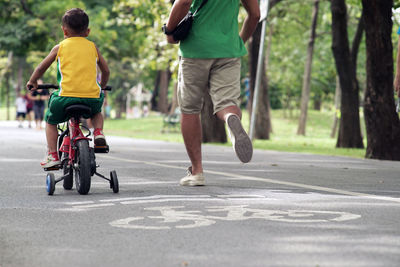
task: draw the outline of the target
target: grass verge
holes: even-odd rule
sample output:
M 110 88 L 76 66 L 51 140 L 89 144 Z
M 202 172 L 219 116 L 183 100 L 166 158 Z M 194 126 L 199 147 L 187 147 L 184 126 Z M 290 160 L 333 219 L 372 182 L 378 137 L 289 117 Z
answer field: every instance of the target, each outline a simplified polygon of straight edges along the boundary
M 346 156 L 360 158 L 365 157 L 365 149 L 350 149 L 336 148 L 336 138 L 329 138 L 333 119 L 333 112 L 309 110 L 306 131 L 306 136 L 300 136 L 296 135 L 299 111 L 294 111 L 291 115 L 282 110 L 273 110 L 271 115 L 273 132 L 270 137 L 270 140 L 254 140 L 254 148 L 258 149 L 291 152 L 319 154 L 325 155 Z M 171 142 L 183 142 L 179 127 L 176 132 L 161 133 L 163 117 L 152 113 L 148 118 L 113 120 L 109 119 L 105 121 L 105 131 L 106 135 L 112 135 L 129 137 L 141 139 L 160 140 Z M 246 130 L 249 129 L 249 117 L 246 111 L 243 114 L 243 124 Z M 6 112 L 5 108 L 0 108 L 0 120 L 6 120 Z M 10 109 L 10 115 L 11 119 L 15 119 L 15 108 Z M 232 144 L 217 144 L 220 145 L 230 146 Z M 367 142 L 364 138 L 364 146 Z M 364 121 L 361 114 L 361 121 Z M 361 128 L 364 129 L 364 124 Z
M 336 138 L 330 138 L 331 125 L 333 120 L 333 113 L 325 111 L 316 111 L 310 110 L 308 113 L 306 136 L 300 136 L 296 135 L 298 120 L 298 114 L 293 114 L 290 116 L 282 110 L 274 110 L 271 115 L 273 131 L 270 140 L 255 140 L 254 144 L 254 148 L 259 149 L 292 152 L 354 157 L 362 159 L 365 155 L 365 149 L 350 149 L 336 148 Z M 146 118 L 133 119 L 129 120 L 105 120 L 105 131 L 107 135 L 115 135 L 143 139 L 160 140 L 172 142 L 183 142 L 179 129 L 175 132 L 161 133 L 163 117 L 158 115 L 153 114 Z M 245 129 L 249 129 L 249 118 L 247 113 L 243 113 L 243 124 Z M 223 145 L 230 146 L 230 143 L 217 145 Z M 364 140 L 364 146 L 367 141 Z

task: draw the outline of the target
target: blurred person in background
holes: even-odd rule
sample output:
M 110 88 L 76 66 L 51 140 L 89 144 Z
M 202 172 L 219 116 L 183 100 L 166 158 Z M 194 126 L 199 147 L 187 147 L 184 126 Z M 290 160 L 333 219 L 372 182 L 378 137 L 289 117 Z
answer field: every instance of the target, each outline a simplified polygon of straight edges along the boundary
M 33 102 L 33 106 L 34 116 L 36 124 L 36 129 L 41 131 L 42 127 L 42 122 L 44 118 L 44 111 L 46 106 L 45 103 L 49 98 L 50 95 L 48 90 L 45 90 L 39 89 L 31 92 L 31 99 Z M 38 80 L 38 84 L 43 84 L 42 80 Z
M 34 117 L 33 110 L 33 100 L 32 100 L 30 95 L 31 95 L 30 91 L 26 91 L 24 97 L 27 102 L 27 110 L 26 115 L 28 122 L 28 127 L 31 128 L 31 123 Z
M 17 96 L 15 104 L 16 106 L 16 118 L 18 121 L 19 122 L 18 127 L 21 128 L 23 127 L 23 123 L 26 117 L 27 109 L 27 101 L 24 97 L 21 92 L 18 92 L 18 96 Z

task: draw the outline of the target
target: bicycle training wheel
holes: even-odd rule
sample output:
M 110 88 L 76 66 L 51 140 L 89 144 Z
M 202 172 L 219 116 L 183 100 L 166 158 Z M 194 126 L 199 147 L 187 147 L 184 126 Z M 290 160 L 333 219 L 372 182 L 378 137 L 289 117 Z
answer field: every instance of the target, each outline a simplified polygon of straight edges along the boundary
M 119 191 L 119 184 L 116 172 L 115 170 L 114 170 L 110 172 L 110 186 L 112 189 L 114 193 L 118 193 Z
M 48 193 L 48 195 L 53 195 L 53 194 L 55 190 L 55 175 L 52 173 L 48 173 L 46 177 L 46 190 Z
M 89 148 L 89 144 L 87 140 L 77 140 L 77 149 L 75 155 L 75 162 L 77 165 L 77 167 L 74 167 L 75 171 L 75 180 L 76 188 L 79 193 L 83 195 L 88 194 L 90 189 L 91 181 L 91 170 Z

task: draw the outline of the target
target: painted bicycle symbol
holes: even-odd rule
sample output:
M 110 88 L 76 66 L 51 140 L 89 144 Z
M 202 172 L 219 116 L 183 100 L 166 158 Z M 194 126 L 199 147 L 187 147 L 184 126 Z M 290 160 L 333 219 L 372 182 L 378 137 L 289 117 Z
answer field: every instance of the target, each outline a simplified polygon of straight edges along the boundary
M 218 221 L 240 221 L 254 219 L 259 219 L 273 221 L 292 223 L 312 223 L 335 222 L 340 222 L 357 219 L 362 216 L 346 212 L 332 211 L 304 210 L 272 210 L 255 208 L 251 208 L 246 205 L 238 205 L 236 206 L 212 206 L 206 207 L 204 211 L 198 210 L 188 210 L 183 206 L 169 206 L 144 208 L 144 210 L 157 215 L 150 215 L 143 217 L 130 217 L 110 222 L 111 226 L 130 229 L 163 230 L 175 228 L 180 229 L 185 229 L 209 226 L 214 224 Z

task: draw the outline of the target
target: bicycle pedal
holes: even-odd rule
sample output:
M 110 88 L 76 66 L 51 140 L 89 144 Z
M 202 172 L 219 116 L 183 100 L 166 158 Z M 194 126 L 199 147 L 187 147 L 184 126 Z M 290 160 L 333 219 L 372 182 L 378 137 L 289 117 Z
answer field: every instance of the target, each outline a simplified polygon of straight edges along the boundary
M 55 165 L 57 166 L 53 166 L 48 168 L 44 168 L 44 171 L 55 171 L 61 169 L 61 165 Z
M 108 153 L 109 151 L 109 146 L 107 145 L 103 146 L 94 146 L 94 152 L 97 153 Z

